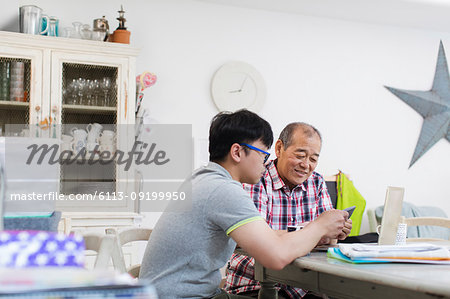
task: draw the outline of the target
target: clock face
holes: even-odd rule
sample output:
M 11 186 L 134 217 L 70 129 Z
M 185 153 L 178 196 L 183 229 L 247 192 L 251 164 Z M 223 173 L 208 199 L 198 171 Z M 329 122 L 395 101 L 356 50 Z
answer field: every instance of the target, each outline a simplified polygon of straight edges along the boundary
M 211 90 L 213 99 L 216 105 L 220 111 L 235 111 L 244 108 L 257 112 L 259 111 L 264 103 L 266 94 L 264 81 L 258 71 L 248 64 L 241 62 L 231 62 L 221 66 L 214 76 L 212 80 Z

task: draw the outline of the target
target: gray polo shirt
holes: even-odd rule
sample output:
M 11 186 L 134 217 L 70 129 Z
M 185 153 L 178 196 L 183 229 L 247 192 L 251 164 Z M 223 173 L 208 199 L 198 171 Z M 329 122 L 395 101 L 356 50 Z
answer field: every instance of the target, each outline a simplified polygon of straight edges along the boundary
M 219 269 L 226 264 L 235 248 L 236 244 L 228 235 L 235 229 L 249 222 L 262 219 L 249 196 L 243 189 L 241 184 L 233 179 L 226 169 L 211 161 L 207 166 L 196 170 L 188 180 L 192 185 L 192 209 L 184 212 L 165 212 L 160 218 L 153 231 L 147 246 L 140 272 L 140 278 L 149 279 L 156 289 L 160 298 L 210 298 L 219 292 L 218 286 L 221 280 Z

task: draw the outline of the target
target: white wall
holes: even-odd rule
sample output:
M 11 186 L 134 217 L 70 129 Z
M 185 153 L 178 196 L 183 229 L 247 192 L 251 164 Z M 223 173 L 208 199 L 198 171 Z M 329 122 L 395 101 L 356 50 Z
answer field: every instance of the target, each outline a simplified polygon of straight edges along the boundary
M 383 204 L 386 186 L 402 186 L 406 188 L 405 200 L 420 205 L 440 206 L 450 215 L 450 194 L 448 187 L 450 180 L 450 143 L 442 139 L 409 170 L 408 166 L 421 130 L 422 120 L 420 115 L 385 89 L 383 85 L 406 89 L 426 90 L 431 88 L 440 38 L 450 54 L 450 33 L 343 21 L 283 13 L 232 7 L 188 0 L 120 1 L 64 1 L 64 6 L 57 1 L 41 0 L 34 2 L 50 14 L 58 16 L 66 24 L 76 20 L 91 24 L 93 19 L 105 14 L 112 28 L 117 28 L 116 12 L 123 1 L 133 46 L 143 49 L 137 61 L 137 72 L 148 70 L 158 75 L 158 83 L 146 91 L 144 106 L 151 110 L 151 115 L 161 123 L 192 123 L 194 138 L 207 138 L 209 121 L 217 111 L 211 99 L 209 86 L 212 75 L 224 63 L 231 60 L 240 60 L 250 63 L 260 71 L 267 84 L 267 102 L 260 114 L 271 123 L 276 135 L 288 122 L 301 121 L 312 123 L 323 133 L 324 142 L 318 170 L 325 174 L 336 173 L 338 169 L 350 174 L 357 188 L 366 199 L 369 208 Z M 0 29 L 11 28 L 20 5 L 34 1 L 12 1 L 3 4 L 0 14 Z

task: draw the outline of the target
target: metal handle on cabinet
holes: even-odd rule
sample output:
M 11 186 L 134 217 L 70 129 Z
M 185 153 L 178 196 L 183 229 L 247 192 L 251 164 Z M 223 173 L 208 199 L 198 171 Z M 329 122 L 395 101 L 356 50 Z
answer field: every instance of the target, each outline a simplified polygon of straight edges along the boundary
M 138 182 L 136 190 L 137 193 L 136 198 L 139 199 L 139 195 L 140 193 L 143 189 L 143 175 L 141 171 L 137 170 L 135 170 L 135 179 L 138 179 Z M 137 207 L 136 205 L 137 210 L 139 213 L 141 212 L 140 207 L 140 200 L 137 200 Z
M 142 191 L 143 187 L 143 175 L 141 171 L 137 170 L 136 171 L 136 176 L 139 180 L 138 186 L 137 190 L 138 194 Z
M 124 112 L 124 116 L 125 120 L 127 118 L 128 102 L 128 95 L 127 84 L 128 83 L 124 82 L 124 91 L 125 95 Z

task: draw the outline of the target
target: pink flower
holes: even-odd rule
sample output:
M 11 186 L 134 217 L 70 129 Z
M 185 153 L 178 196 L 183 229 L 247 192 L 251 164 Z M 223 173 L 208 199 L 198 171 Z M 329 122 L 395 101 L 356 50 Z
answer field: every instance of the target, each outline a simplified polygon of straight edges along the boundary
M 141 85 L 140 86 L 141 91 L 148 87 L 149 87 L 155 84 L 157 79 L 157 76 L 154 74 L 146 71 L 140 75 L 139 74 L 136 78 L 136 83 Z

